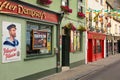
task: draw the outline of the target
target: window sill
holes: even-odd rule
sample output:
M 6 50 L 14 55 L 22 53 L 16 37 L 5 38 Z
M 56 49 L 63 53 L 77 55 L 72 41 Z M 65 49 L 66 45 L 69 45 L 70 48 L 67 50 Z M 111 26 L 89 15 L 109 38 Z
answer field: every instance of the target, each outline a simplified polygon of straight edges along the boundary
M 33 56 L 29 56 L 28 58 L 28 56 L 23 60 L 26 61 L 38 59 L 51 57 L 56 56 L 53 54 L 54 55 L 50 54 L 52 55 L 48 54 L 50 55 L 45 55 Z

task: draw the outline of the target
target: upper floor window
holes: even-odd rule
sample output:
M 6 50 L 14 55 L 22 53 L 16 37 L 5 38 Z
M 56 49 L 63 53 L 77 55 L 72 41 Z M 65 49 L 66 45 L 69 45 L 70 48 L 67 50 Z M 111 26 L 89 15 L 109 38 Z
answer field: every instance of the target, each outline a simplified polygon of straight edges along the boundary
M 103 5 L 103 0 L 100 0 L 100 4 Z
M 99 0 L 94 0 L 97 2 L 99 2 Z
M 115 34 L 117 34 L 117 24 L 115 24 Z
M 119 35 L 120 33 L 120 25 L 119 27 Z
M 67 0 L 62 0 L 62 6 L 69 6 L 69 1 Z
M 82 2 L 84 0 L 79 0 Z
M 82 0 L 78 0 L 78 12 L 83 12 L 83 7 L 81 1 L 82 3 Z

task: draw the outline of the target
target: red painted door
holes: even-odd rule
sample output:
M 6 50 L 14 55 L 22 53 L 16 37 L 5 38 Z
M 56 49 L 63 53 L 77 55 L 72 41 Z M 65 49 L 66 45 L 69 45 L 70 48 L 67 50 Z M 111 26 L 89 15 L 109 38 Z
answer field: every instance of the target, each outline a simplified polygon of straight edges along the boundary
M 87 62 L 92 62 L 92 50 L 93 52 L 92 47 L 92 39 L 88 39 L 88 44 L 87 57 Z

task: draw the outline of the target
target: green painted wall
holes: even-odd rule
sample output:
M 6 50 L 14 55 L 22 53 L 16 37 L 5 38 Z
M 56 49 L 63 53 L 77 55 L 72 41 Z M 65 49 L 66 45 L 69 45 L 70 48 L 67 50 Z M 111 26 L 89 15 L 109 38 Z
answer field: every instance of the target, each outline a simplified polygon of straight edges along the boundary
M 69 0 L 69 5 L 71 6 L 68 6 L 72 9 L 72 13 L 66 14 L 65 14 L 63 19 L 62 22 L 61 27 L 64 27 L 66 24 L 71 22 L 72 23 L 73 23 L 76 28 L 80 25 L 80 24 L 85 25 L 85 19 L 81 19 L 77 17 L 78 8 L 78 4 L 77 0 Z M 85 41 L 85 33 L 82 33 L 82 44 L 81 42 L 82 46 L 81 45 L 82 49 L 81 51 L 77 51 L 73 53 L 70 53 L 70 63 L 74 63 L 85 59 L 85 43 L 84 45 Z M 83 0 L 82 6 L 83 5 L 84 5 L 83 7 L 83 11 L 85 14 L 85 0 Z M 66 18 L 67 17 L 69 18 Z
M 67 23 L 72 22 L 77 28 L 80 24 L 85 25 L 85 19 L 81 19 L 77 17 L 78 7 L 78 0 L 69 0 L 69 6 L 72 10 L 72 13 L 68 14 L 65 14 L 61 24 L 61 27 L 65 26 Z M 36 4 L 36 0 L 23 0 L 21 1 L 29 2 L 31 4 L 45 8 L 53 11 L 60 12 L 61 12 L 61 7 L 60 9 L 61 4 L 61 0 L 52 0 L 53 2 L 51 5 L 47 6 L 43 6 L 39 4 Z M 78 51 L 74 53 L 70 53 L 70 63 L 71 63 L 85 59 L 85 49 L 83 48 L 85 48 L 84 44 L 83 44 L 82 44 L 82 48 L 83 50 L 82 51 Z M 85 8 L 86 10 L 85 3 L 86 0 L 83 0 L 82 5 L 84 5 L 83 7 L 83 11 L 85 14 Z M 83 41 L 82 39 L 83 42 L 82 43 L 84 43 L 85 40 L 84 39 L 84 32 L 82 36 L 83 36 Z M 71 18 L 69 19 L 68 19 L 64 18 L 66 17 Z M 73 20 L 69 20 L 71 19 L 72 19 Z M 78 22 L 79 20 L 79 24 Z
M 24 61 L 24 60 L 26 57 L 26 44 L 25 46 L 26 42 L 26 21 L 27 20 L 18 18 L 2 15 L 0 15 L 1 18 L 2 16 L 2 19 L 0 19 L 0 24 L 1 22 L 0 26 L 2 26 L 2 21 L 6 21 L 11 22 L 20 23 L 21 25 L 21 30 L 22 28 L 21 35 L 21 61 L 12 62 L 8 63 L 2 63 L 0 60 L 0 80 L 13 80 L 17 78 L 25 76 L 36 73 L 46 70 L 51 69 L 56 67 L 56 59 L 55 54 L 53 57 L 49 57 L 38 59 L 28 61 Z M 56 34 L 56 30 L 54 27 L 53 34 L 54 38 L 53 39 L 53 48 L 56 47 L 56 37 L 55 39 Z M 2 39 L 2 34 L 1 34 L 0 39 L 0 44 L 2 45 L 1 41 Z M 2 27 L 0 27 L 0 33 L 3 33 L 2 32 Z M 1 47 L 3 46 L 0 46 L 0 50 L 1 52 Z M 2 56 L 0 56 L 0 59 L 2 59 Z
M 53 11 L 60 12 L 62 10 L 60 8 L 61 4 L 61 0 L 52 0 L 52 4 L 45 6 L 41 5 L 36 1 L 38 0 L 21 0 L 21 1 L 29 3 L 33 5 L 34 5 L 48 9 Z M 37 3 L 37 4 L 36 5 L 36 3 Z
M 21 61 L 12 62 L 3 64 L 1 61 L 0 61 L 0 80 L 14 80 L 14 79 L 26 76 L 40 72 L 55 68 L 56 68 L 56 57 L 53 52 L 53 56 L 51 57 L 42 58 L 33 60 L 25 61 L 24 60 L 26 57 L 26 21 L 28 21 L 27 19 L 20 18 L 14 17 L 12 17 L 5 15 L 0 14 L 0 17 L 3 17 L 1 18 L 0 19 L 0 27 L 1 25 L 0 30 L 1 35 L 0 38 L 0 52 L 2 48 L 2 21 L 14 22 L 22 24 L 21 25 L 21 30 L 22 28 L 21 35 Z M 70 22 L 71 22 L 76 26 L 78 26 L 80 24 L 84 24 L 84 20 L 82 18 L 82 20 L 77 17 L 77 0 L 68 0 L 70 1 L 69 5 L 70 3 L 70 8 L 74 9 L 72 10 L 74 11 L 70 14 L 66 14 L 63 16 L 66 16 L 72 19 L 72 20 L 67 19 L 64 17 L 62 21 L 61 26 L 62 27 L 66 24 Z M 60 12 L 61 12 L 61 7 L 60 9 L 61 4 L 61 0 L 51 0 L 54 2 L 49 6 L 44 6 L 37 4 L 36 3 L 37 0 L 20 0 L 22 1 L 42 7 L 53 11 Z M 85 59 L 84 46 L 84 34 L 83 32 L 82 49 L 84 50 L 73 53 L 70 53 L 70 63 L 79 62 L 77 61 L 83 60 Z M 52 45 L 53 43 L 53 49 L 56 48 L 56 27 L 54 24 L 53 32 L 53 36 L 52 43 L 53 41 Z M 0 60 L 1 60 L 2 60 L 2 56 L 0 54 Z M 78 23 L 77 21 L 81 21 L 83 23 Z M 85 0 L 83 0 L 84 1 L 83 5 L 84 3 L 85 5 Z M 29 20 L 29 22 L 30 21 L 32 20 Z

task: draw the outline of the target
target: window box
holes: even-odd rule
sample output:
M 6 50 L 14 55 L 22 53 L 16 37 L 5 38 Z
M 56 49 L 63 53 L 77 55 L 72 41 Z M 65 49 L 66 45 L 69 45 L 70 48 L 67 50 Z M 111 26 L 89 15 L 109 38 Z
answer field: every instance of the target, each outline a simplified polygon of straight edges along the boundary
M 86 31 L 87 30 L 86 27 L 85 27 L 81 25 L 80 25 L 77 30 L 80 31 Z
M 78 12 L 78 17 L 82 19 L 84 19 L 85 18 L 85 14 L 81 12 Z
M 71 23 L 69 23 L 64 26 L 64 27 L 68 29 L 73 30 L 73 31 L 76 30 L 75 26 Z
M 39 3 L 45 5 L 50 5 L 52 2 L 52 0 L 38 0 Z
M 111 27 L 111 23 L 109 23 L 111 22 L 107 23 L 107 27 Z
M 69 6 L 61 6 L 62 11 L 66 12 L 67 13 L 72 13 L 72 9 L 69 8 Z

